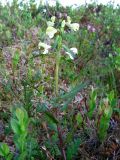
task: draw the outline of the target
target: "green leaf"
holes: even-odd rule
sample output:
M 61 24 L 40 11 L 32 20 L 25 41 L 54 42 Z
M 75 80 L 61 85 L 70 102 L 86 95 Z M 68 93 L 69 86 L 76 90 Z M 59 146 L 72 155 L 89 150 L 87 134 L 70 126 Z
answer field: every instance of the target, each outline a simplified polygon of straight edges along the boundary
M 104 112 L 100 120 L 98 131 L 98 135 L 100 139 L 100 141 L 103 141 L 105 138 L 107 134 L 107 129 L 108 131 L 110 119 L 112 115 L 112 111 L 113 111 L 111 107 L 111 106 L 108 105 L 108 106 L 103 105 L 102 107 L 104 111 Z
M 71 99 L 71 100 L 74 99 L 75 95 L 87 85 L 88 84 L 80 84 L 75 87 L 70 91 L 68 91 L 70 92 L 63 95 L 58 96 L 58 97 L 53 99 L 53 103 L 57 102 L 55 103 L 58 103 L 61 99 L 61 101 L 65 101 Z
M 27 112 L 26 111 L 24 108 L 17 108 L 16 111 L 16 113 L 15 113 L 18 120 L 19 125 L 20 123 L 21 128 L 24 128 L 24 130 L 27 126 L 29 121 Z
M 59 123 L 57 119 L 55 118 L 53 114 L 47 111 L 44 112 L 45 114 L 53 123 L 58 124 Z
M 76 154 L 77 156 L 79 146 L 80 146 L 81 141 L 78 137 L 77 139 L 70 143 L 70 145 L 68 145 L 67 150 L 67 160 L 72 160 L 75 158 L 73 158 Z
M 83 119 L 80 113 L 77 113 L 76 119 L 78 124 L 80 125 L 83 121 Z
M 63 47 L 65 51 L 69 53 L 71 57 L 73 57 L 74 60 L 75 56 L 74 52 L 71 51 L 67 46 L 63 45 L 61 46 Z
M 10 153 L 7 157 L 7 159 L 5 160 L 12 160 L 13 158 L 13 154 Z
M 4 157 L 6 157 L 8 155 L 10 151 L 8 145 L 6 143 L 2 143 L 0 146 L 0 155 Z
M 114 108 L 113 111 L 118 113 L 120 116 L 120 109 L 118 108 Z
M 48 107 L 47 104 L 43 103 L 38 103 L 36 109 L 37 112 L 43 112 L 47 111 Z
M 11 125 L 12 129 L 15 134 L 21 134 L 20 126 L 19 125 L 17 120 L 12 118 L 11 121 Z
M 14 55 L 12 61 L 13 67 L 15 70 L 19 62 L 20 56 L 20 54 L 17 50 Z
M 112 91 L 107 95 L 110 105 L 112 108 L 116 106 L 117 103 L 116 102 L 114 91 Z
M 95 110 L 96 106 L 96 102 L 97 94 L 96 90 L 92 90 L 90 96 L 89 105 L 89 109 L 88 113 L 87 113 L 89 118 L 92 118 L 94 110 Z
M 68 132 L 68 133 L 65 140 L 65 144 L 67 144 L 71 142 L 73 138 L 74 134 L 74 132 L 72 131 L 70 132 Z
M 59 41 L 59 36 L 57 36 L 55 40 L 52 48 L 55 49 L 57 49 Z
M 17 108 L 16 110 L 16 114 L 15 112 L 17 118 L 21 125 L 23 123 L 25 115 L 24 116 L 24 112 L 21 108 Z

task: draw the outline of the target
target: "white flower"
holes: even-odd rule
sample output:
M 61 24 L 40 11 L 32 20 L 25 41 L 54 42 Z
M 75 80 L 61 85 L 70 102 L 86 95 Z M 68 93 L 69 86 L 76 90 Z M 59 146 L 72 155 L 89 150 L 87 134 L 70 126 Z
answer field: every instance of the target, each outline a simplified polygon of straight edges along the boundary
M 66 24 L 72 31 L 76 31 L 79 30 L 79 24 L 77 23 L 71 23 L 71 19 L 68 15 Z
M 55 20 L 55 16 L 52 16 L 51 19 L 52 20 L 47 22 L 48 27 L 53 27 L 54 25 Z
M 43 13 L 46 13 L 48 11 L 45 9 L 43 9 Z
M 68 54 L 71 59 L 74 60 L 75 55 L 78 54 L 78 51 L 77 48 L 70 48 L 70 50 L 71 52 L 66 52 L 66 54 Z M 72 53 L 71 53 L 72 52 Z
M 78 54 L 78 52 L 77 48 L 72 48 L 70 49 L 73 53 L 74 51 L 74 54 Z
M 46 48 L 42 54 L 47 54 L 48 52 L 48 50 Z
M 54 26 L 54 22 L 48 21 L 47 24 L 48 27 L 53 27 Z
M 55 16 L 52 16 L 51 19 L 52 22 L 55 22 Z
M 70 25 L 70 29 L 74 31 L 80 30 L 79 29 L 79 24 L 77 23 L 71 23 Z
M 67 21 L 70 25 L 71 21 L 71 19 L 68 15 L 67 17 Z
M 38 47 L 40 49 L 44 49 L 44 50 L 42 54 L 47 54 L 49 49 L 51 48 L 51 46 L 41 42 L 39 42 Z
M 48 38 L 53 38 L 55 33 L 57 33 L 57 29 L 55 29 L 55 28 L 51 26 L 46 29 L 46 34 L 50 37 Z

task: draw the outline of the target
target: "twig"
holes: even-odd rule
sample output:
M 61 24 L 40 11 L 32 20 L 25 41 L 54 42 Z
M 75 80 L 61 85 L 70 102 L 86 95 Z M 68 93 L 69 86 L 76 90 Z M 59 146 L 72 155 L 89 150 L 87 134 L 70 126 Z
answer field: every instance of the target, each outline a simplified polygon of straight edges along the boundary
M 61 153 L 64 159 L 65 160 L 66 160 L 66 156 L 64 148 L 64 144 L 63 141 L 60 127 L 57 125 L 58 136 L 59 138 L 60 145 Z

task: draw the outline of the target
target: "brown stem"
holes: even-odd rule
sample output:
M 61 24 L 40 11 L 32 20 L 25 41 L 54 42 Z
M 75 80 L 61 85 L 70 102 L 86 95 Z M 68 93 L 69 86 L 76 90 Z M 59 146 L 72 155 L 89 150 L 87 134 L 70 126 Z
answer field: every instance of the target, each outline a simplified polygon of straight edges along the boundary
M 64 160 L 66 160 L 66 153 L 65 155 L 64 145 L 63 141 L 60 127 L 57 125 L 58 134 L 60 145 L 61 154 L 62 154 Z

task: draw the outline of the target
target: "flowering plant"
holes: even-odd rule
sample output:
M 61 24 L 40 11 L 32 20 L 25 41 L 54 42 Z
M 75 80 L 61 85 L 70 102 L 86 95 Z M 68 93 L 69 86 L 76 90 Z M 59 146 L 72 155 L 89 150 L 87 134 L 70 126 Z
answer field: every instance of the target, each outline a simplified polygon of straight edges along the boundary
M 50 21 L 47 22 L 47 24 L 46 35 L 51 39 L 55 38 L 56 48 L 56 66 L 55 83 L 55 87 L 56 97 L 58 94 L 58 85 L 59 69 L 59 65 L 61 54 L 60 55 L 61 49 L 65 49 L 64 50 L 67 55 L 69 55 L 70 59 L 74 60 L 75 57 L 78 52 L 77 48 L 73 47 L 69 49 L 68 47 L 63 44 L 62 43 L 62 36 L 66 29 L 67 28 L 74 32 L 74 31 L 78 31 L 79 29 L 79 24 L 77 23 L 71 23 L 71 19 L 68 15 L 67 17 L 67 20 L 63 19 L 58 24 L 56 23 L 57 21 L 55 16 L 52 16 Z M 45 43 L 41 42 L 39 42 L 38 46 L 40 50 L 44 51 L 41 53 L 43 54 L 47 54 L 51 48 L 51 46 Z
M 49 21 L 47 22 L 47 26 L 48 26 L 46 30 L 46 35 L 51 39 L 55 37 L 55 34 L 58 35 L 62 36 L 62 34 L 65 30 L 65 27 L 67 27 L 72 31 L 78 31 L 79 29 L 79 24 L 77 23 L 71 23 L 71 19 L 68 15 L 67 18 L 67 20 L 62 20 L 60 27 L 61 28 L 57 28 L 56 30 L 55 25 L 56 18 L 54 15 L 52 18 L 51 16 L 51 21 Z M 39 49 L 43 49 L 42 48 L 44 49 L 43 54 L 47 54 L 49 51 L 50 48 L 51 50 L 51 46 L 41 42 L 38 44 Z M 77 48 L 73 47 L 74 48 L 70 48 L 69 53 L 68 51 L 64 52 L 73 60 L 74 59 L 74 55 L 78 54 Z M 63 47 L 64 49 L 64 46 Z

